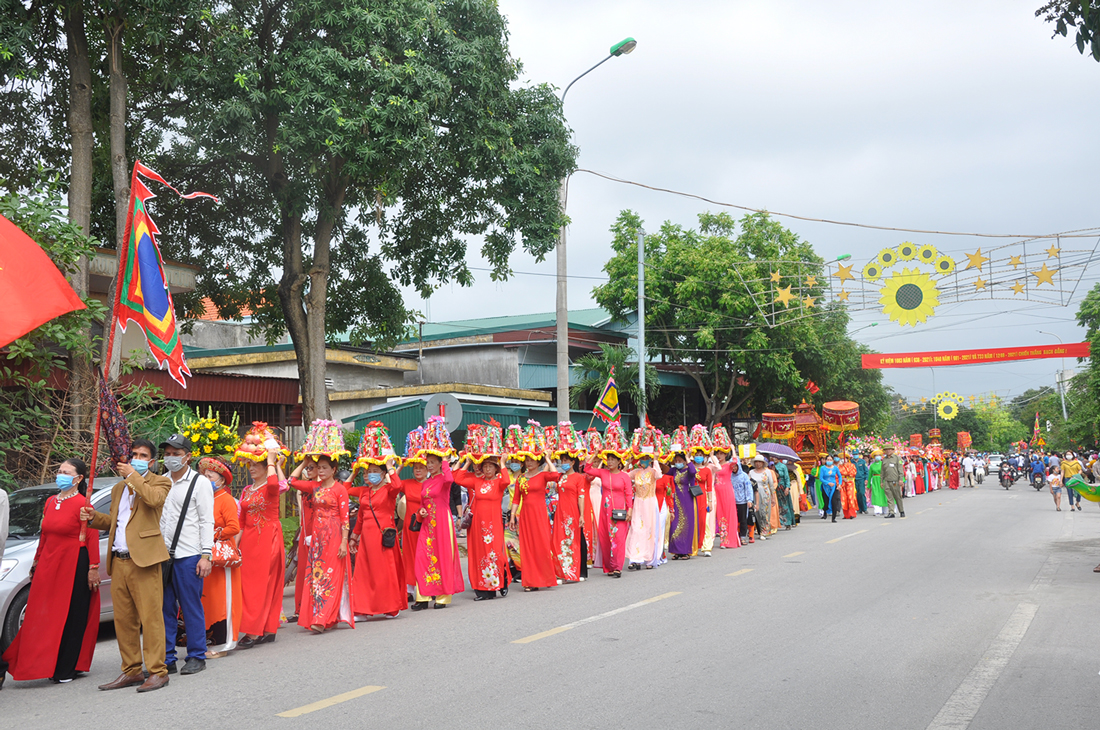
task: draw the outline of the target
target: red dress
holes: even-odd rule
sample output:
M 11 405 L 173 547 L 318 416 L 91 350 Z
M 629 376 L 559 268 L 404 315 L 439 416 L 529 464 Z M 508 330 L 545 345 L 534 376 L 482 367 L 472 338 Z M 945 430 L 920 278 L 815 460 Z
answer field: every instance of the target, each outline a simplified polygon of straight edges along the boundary
M 539 588 L 557 586 L 554 552 L 551 545 L 551 529 L 546 504 L 547 482 L 556 482 L 562 477 L 560 473 L 543 471 L 529 478 L 523 473 L 515 479 L 515 500 L 518 506 L 518 529 L 522 562 L 521 581 L 524 588 Z
M 467 548 L 468 576 L 473 590 L 493 592 L 501 590 L 509 585 L 511 578 L 505 546 L 501 507 L 504 493 L 509 488 L 510 478 L 504 471 L 492 480 L 485 480 L 465 470 L 454 470 L 453 475 L 454 482 L 467 489 L 472 517 L 471 525 L 467 532 Z
M 327 487 L 318 482 L 294 479 L 288 482 L 294 488 L 313 495 L 313 518 L 308 556 L 310 573 L 307 580 L 307 593 L 301 604 L 298 625 L 308 628 L 317 624 L 330 629 L 341 621 L 354 628 L 351 606 L 351 561 L 350 552 L 342 558 L 338 556 L 343 530 L 349 526 L 349 502 L 346 484 L 338 481 Z
M 405 583 L 409 593 L 416 584 L 415 559 L 420 533 L 409 531 L 409 524 L 413 521 L 421 508 L 422 500 L 422 487 L 423 483 L 414 479 L 401 480 L 391 477 L 395 481 L 399 481 L 404 494 L 406 503 L 405 514 L 401 534 L 402 559 Z
M 839 465 L 838 469 L 842 477 L 842 483 L 840 487 L 841 506 L 844 519 L 854 519 L 858 511 L 858 505 L 855 484 L 855 477 L 857 473 L 856 466 L 850 461 L 844 461 Z
M 602 500 L 598 534 L 604 574 L 621 572 L 625 559 L 626 540 L 629 529 L 629 522 L 611 520 L 613 510 L 630 510 L 633 505 L 633 484 L 629 474 L 621 471 L 615 473 L 589 465 L 584 468 L 588 475 L 601 480 L 601 496 Z
M 394 615 L 408 607 L 402 552 L 399 544 L 389 548 L 382 547 L 382 530 L 395 528 L 394 516 L 397 496 L 401 493 L 402 483 L 400 479 L 392 479 L 373 491 L 364 488 L 360 496 L 357 522 L 354 532 L 360 537 L 353 576 L 352 607 L 355 614 L 374 615 L 386 614 Z
M 245 487 L 240 502 L 241 539 L 239 545 L 242 556 L 241 575 L 243 606 L 240 631 L 251 636 L 276 633 L 280 623 L 285 573 L 285 549 L 281 524 L 279 520 L 279 481 L 276 475 L 270 475 L 266 483 Z
M 556 561 L 557 576 L 566 581 L 578 581 L 581 575 L 582 563 L 581 541 L 585 539 L 581 525 L 580 496 L 588 491 L 588 479 L 582 474 L 570 473 L 558 482 L 558 505 L 552 533 L 552 547 Z
M 949 471 L 949 488 L 955 490 L 959 489 L 959 475 L 960 467 L 958 462 L 950 462 Z
M 75 653 L 75 672 L 88 672 L 92 660 L 99 626 L 100 608 L 100 593 L 91 590 L 89 601 L 87 581 L 90 564 L 100 564 L 98 530 L 87 528 L 84 542 L 80 541 L 80 507 L 91 506 L 89 501 L 78 494 L 62 501 L 57 509 L 56 495 L 49 497 L 45 505 L 40 539 L 35 558 L 38 562 L 30 587 L 24 622 L 12 643 L 2 656 L 10 664 L 9 671 L 15 680 L 24 681 L 54 677 L 55 671 L 70 673 L 74 667 L 61 667 L 61 656 L 68 653 L 70 664 Z M 88 600 L 88 610 L 73 619 L 83 625 L 74 625 L 65 630 L 72 602 Z M 63 634 L 69 634 L 72 645 L 62 646 Z M 77 596 L 78 585 L 84 596 Z

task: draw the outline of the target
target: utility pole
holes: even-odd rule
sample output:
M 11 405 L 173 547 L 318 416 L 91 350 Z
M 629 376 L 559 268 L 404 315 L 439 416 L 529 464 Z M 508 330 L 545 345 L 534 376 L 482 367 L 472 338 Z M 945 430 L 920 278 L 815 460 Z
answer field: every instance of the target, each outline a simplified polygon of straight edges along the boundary
M 638 323 L 638 354 L 640 397 L 638 405 L 639 415 L 639 427 L 644 428 L 646 424 L 646 413 L 647 409 L 645 359 L 645 272 L 644 264 L 645 244 L 645 235 L 643 231 L 639 231 L 637 235 L 638 257 Z

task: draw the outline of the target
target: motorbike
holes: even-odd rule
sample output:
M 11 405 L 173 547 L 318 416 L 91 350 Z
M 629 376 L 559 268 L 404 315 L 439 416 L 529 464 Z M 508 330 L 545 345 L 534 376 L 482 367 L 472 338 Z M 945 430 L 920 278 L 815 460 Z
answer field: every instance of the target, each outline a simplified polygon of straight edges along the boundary
M 1046 479 L 1044 473 L 1035 473 L 1032 478 L 1033 480 L 1032 485 L 1037 491 L 1041 491 L 1045 486 Z
M 1000 485 L 1007 490 L 1014 484 L 1017 479 L 1015 467 L 1006 464 L 1002 464 L 999 471 Z

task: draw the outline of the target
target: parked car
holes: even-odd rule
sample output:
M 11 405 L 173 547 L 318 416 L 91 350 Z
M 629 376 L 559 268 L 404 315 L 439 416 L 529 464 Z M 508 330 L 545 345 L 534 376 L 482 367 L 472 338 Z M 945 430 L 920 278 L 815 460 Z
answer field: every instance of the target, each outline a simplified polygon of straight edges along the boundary
M 30 589 L 30 568 L 38 548 L 40 528 L 45 502 L 58 491 L 56 484 L 51 483 L 17 490 L 9 495 L 9 533 L 0 567 L 0 650 L 6 649 L 22 625 Z M 101 611 L 100 622 L 113 620 L 113 605 L 111 600 L 110 579 L 106 572 L 107 533 L 103 531 L 100 535 L 99 548 Z M 93 480 L 91 502 L 96 511 L 108 513 L 110 508 L 111 487 L 119 481 L 119 477 L 100 477 Z
M 990 473 L 995 472 L 999 472 L 1000 466 L 1003 460 L 1002 456 L 998 454 L 991 454 L 988 458 L 989 469 Z

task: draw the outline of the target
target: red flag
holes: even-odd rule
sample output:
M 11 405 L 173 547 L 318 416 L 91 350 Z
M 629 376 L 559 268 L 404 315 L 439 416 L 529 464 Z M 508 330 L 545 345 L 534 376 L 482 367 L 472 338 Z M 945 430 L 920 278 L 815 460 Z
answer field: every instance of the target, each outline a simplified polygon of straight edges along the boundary
M 758 423 L 758 424 L 751 437 L 754 440 L 760 437 L 762 430 L 763 423 Z
M 37 243 L 5 217 L 0 216 L 0 317 L 0 347 L 8 344 L 61 314 L 86 307 L 64 276 Z
M 812 380 L 808 380 L 805 387 L 811 394 L 815 394 L 819 392 L 820 388 Z

